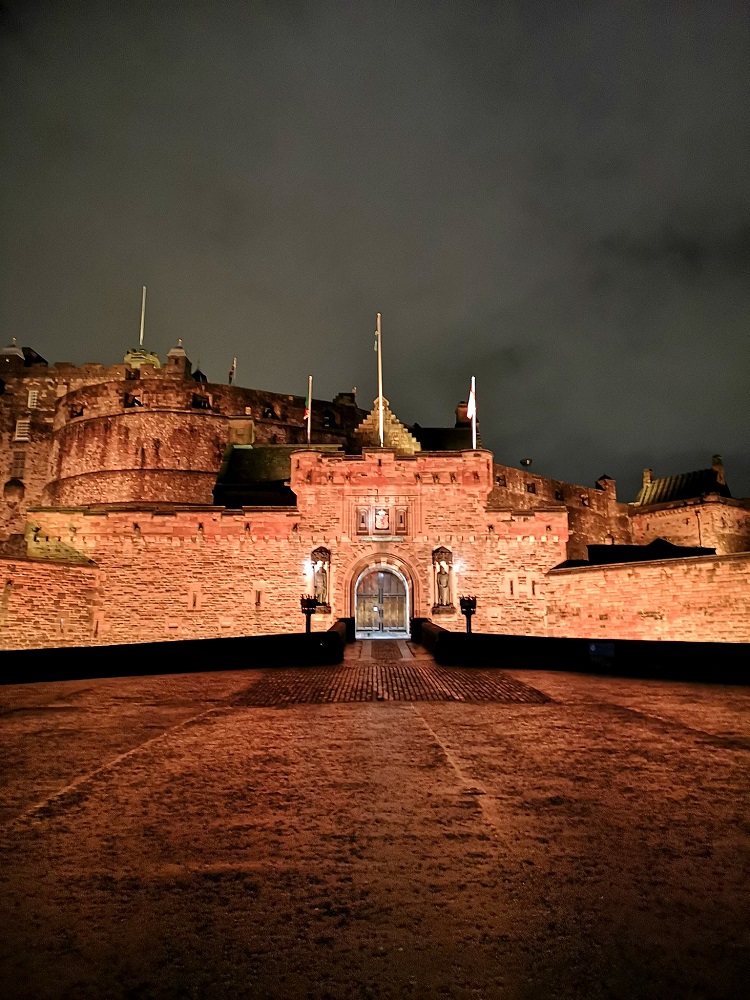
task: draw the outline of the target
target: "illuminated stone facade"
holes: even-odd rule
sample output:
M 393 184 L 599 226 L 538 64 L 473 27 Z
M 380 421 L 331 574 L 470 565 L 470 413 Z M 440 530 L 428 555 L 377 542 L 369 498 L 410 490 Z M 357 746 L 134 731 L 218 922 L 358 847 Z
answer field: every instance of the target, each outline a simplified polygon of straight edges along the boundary
M 643 509 L 617 501 L 615 483 L 604 476 L 592 487 L 579 487 L 498 463 L 485 448 L 446 447 L 423 450 L 418 427 L 406 428 L 387 410 L 388 441 L 382 450 L 373 439 L 379 421 L 357 406 L 353 392 L 313 404 L 312 446 L 305 441 L 304 398 L 209 383 L 194 373 L 180 344 L 161 365 L 128 363 L 112 367 L 51 365 L 8 349 L 0 358 L 4 391 L 0 397 L 0 460 L 5 468 L 0 549 L 0 647 L 11 648 L 120 643 L 298 631 L 304 627 L 299 598 L 306 593 L 320 596 L 312 628 L 325 630 L 339 617 L 354 617 L 362 635 L 407 635 L 411 617 L 429 618 L 449 628 L 463 629 L 459 597 L 476 596 L 475 632 L 750 641 L 750 520 L 747 502 L 714 495 Z M 717 549 L 715 554 L 610 565 L 581 565 L 589 545 L 646 544 L 656 538 Z M 234 459 L 252 459 L 253 482 L 230 484 Z M 444 437 L 460 444 L 467 428 L 459 406 L 456 424 Z M 219 505 L 217 496 L 241 497 L 245 499 Z M 701 538 L 690 532 L 700 520 Z M 259 483 L 258 469 L 270 469 Z

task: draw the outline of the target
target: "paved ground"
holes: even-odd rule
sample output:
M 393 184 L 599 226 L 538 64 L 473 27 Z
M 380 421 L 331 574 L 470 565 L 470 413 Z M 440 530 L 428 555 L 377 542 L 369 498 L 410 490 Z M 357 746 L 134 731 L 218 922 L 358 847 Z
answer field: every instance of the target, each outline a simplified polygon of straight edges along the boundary
M 404 643 L 387 647 L 358 642 L 330 675 L 345 700 L 328 702 L 332 689 L 280 669 L 0 687 L 0 851 L 0 996 L 11 998 L 320 998 L 745 998 L 750 977 L 750 689 L 522 671 L 445 671 Z

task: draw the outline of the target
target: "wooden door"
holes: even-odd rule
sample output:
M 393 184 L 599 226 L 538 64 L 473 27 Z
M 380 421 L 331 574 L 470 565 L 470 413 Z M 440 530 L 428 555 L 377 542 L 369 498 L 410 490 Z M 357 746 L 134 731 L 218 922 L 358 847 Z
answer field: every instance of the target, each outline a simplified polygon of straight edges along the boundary
M 356 602 L 356 627 L 358 631 L 384 635 L 390 633 L 407 632 L 407 608 L 406 591 L 402 580 L 389 570 L 378 569 L 371 571 L 361 578 L 357 589 Z

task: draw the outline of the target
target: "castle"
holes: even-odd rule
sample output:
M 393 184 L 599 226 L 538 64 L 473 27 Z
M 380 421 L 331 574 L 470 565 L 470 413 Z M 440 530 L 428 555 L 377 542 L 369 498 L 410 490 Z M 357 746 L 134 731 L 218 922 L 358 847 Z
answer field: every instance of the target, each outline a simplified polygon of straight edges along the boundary
M 142 348 L 129 351 L 119 366 L 50 364 L 33 351 L 13 344 L 0 351 L 0 467 L 3 477 L 0 547 L 0 649 L 116 644 L 301 631 L 301 596 L 316 597 L 312 628 L 324 631 L 339 617 L 354 617 L 358 636 L 405 637 L 415 616 L 462 630 L 459 596 L 476 596 L 475 631 L 593 638 L 642 638 L 747 642 L 750 638 L 750 501 L 731 498 L 719 455 L 706 470 L 656 480 L 647 469 L 640 494 L 630 504 L 617 499 L 615 482 L 604 475 L 591 487 L 573 485 L 503 464 L 472 438 L 465 402 L 458 406 L 452 428 L 405 427 L 382 399 L 382 446 L 379 401 L 371 411 L 359 408 L 354 392 L 343 392 L 330 401 L 312 400 L 309 441 L 304 398 L 210 382 L 193 368 L 180 342 L 162 360 Z

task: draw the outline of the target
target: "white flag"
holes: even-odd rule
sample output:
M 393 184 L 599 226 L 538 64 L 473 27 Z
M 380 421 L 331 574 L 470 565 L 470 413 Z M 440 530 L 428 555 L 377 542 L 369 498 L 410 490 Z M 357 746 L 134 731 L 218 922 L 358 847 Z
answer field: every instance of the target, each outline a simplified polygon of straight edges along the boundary
M 470 420 L 474 420 L 476 413 L 475 384 L 474 376 L 472 379 L 467 409 L 467 418 Z

